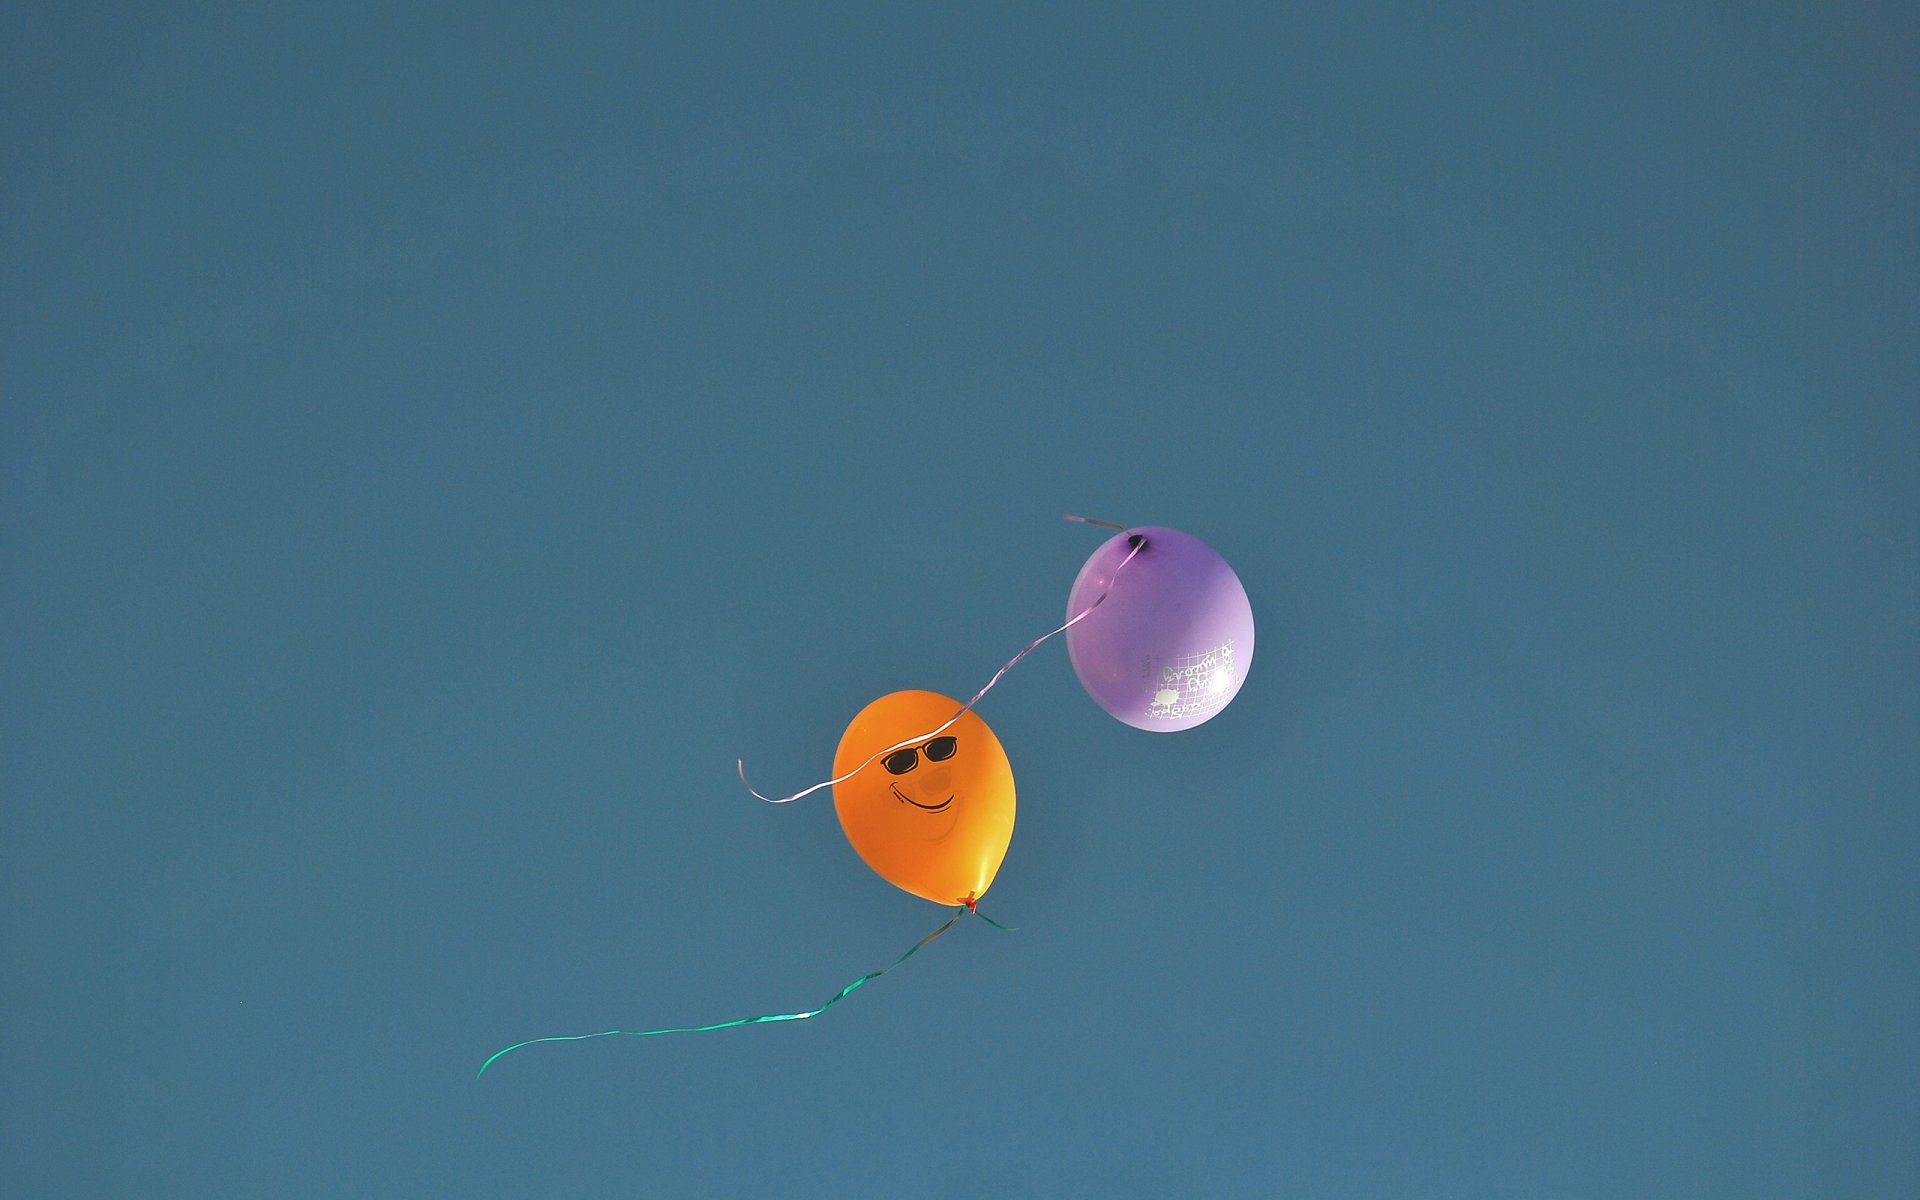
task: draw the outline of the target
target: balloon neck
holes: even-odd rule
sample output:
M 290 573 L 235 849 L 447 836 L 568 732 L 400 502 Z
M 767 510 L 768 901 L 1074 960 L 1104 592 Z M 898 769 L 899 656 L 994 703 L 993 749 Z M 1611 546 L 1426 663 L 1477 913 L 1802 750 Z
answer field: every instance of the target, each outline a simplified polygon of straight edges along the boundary
M 970 913 L 977 913 L 978 896 L 970 892 L 961 902 Z
M 1147 544 L 1147 539 L 1142 535 L 1136 533 L 1129 536 L 1128 541 L 1129 548 L 1135 550 L 1142 550 Z

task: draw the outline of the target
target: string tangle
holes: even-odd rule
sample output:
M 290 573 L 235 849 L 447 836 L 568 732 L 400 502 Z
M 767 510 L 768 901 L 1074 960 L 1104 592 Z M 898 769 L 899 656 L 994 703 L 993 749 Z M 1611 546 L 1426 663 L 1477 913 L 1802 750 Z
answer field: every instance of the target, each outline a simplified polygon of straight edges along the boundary
M 947 730 L 969 711 L 1016 665 L 1041 644 L 1084 620 L 1108 598 L 1123 569 L 1146 547 L 1144 537 L 1131 537 L 1129 552 L 1114 569 L 1113 575 L 1097 597 L 1085 608 L 1071 617 L 1062 625 L 1029 643 L 998 670 L 986 684 L 967 701 L 945 722 L 933 730 L 916 735 L 878 751 L 844 774 L 821 781 L 789 795 L 775 798 L 759 793 L 748 781 L 744 771 L 744 759 L 737 760 L 737 770 L 741 783 L 755 797 L 768 803 L 783 804 L 792 802 L 851 778 L 872 764 L 899 750 L 917 746 Z M 1068 514 L 1063 519 L 1082 523 L 1108 526 L 1125 532 L 1125 527 Z

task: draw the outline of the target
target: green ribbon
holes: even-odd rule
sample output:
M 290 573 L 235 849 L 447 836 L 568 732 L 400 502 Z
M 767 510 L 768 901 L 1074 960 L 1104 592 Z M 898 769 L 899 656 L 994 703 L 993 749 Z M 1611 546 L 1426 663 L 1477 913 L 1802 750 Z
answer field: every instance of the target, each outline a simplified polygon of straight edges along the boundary
M 591 1034 L 535 1038 L 508 1046 L 489 1057 L 476 1074 L 477 1081 L 499 1057 L 528 1045 L 552 1042 L 568 1042 L 615 1036 L 645 1037 L 665 1034 L 706 1032 L 754 1024 L 803 1020 L 818 1016 L 868 982 L 901 965 L 929 943 L 947 932 L 969 911 L 997 929 L 1012 932 L 1018 928 L 1003 925 L 967 907 L 961 907 L 944 923 L 921 939 L 890 964 L 862 976 L 846 986 L 817 1009 L 801 1012 L 753 1016 L 707 1026 L 666 1028 L 638 1031 L 610 1030 Z

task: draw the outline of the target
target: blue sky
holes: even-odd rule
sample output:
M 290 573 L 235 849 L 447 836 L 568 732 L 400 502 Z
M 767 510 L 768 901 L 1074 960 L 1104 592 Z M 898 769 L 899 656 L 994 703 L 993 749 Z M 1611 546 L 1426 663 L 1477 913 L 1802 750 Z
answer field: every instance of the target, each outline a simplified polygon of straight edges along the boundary
M 0 367 L 0 929 L 5 941 L 1 1178 L 22 1195 L 773 1195 L 1906 1196 L 1919 1188 L 1920 809 L 1920 324 L 1915 15 L 1899 5 L 1611 6 L 968 6 L 11 6 L 3 20 L 5 317 Z M 526 1049 L 472 1080 L 486 1054 L 527 1036 L 706 1022 L 817 1005 L 943 918 L 864 869 L 822 797 L 776 809 L 737 786 L 736 756 L 765 790 L 819 779 L 853 713 L 902 687 L 965 695 L 1053 623 L 1100 532 L 1057 520 L 1066 511 L 1190 531 L 1232 562 L 1253 601 L 1260 653 L 1234 705 L 1199 729 L 1162 737 L 1123 727 L 1085 699 L 1057 642 L 1023 662 L 981 707 L 1014 764 L 1020 819 L 987 909 L 1020 933 L 968 923 L 813 1023 Z

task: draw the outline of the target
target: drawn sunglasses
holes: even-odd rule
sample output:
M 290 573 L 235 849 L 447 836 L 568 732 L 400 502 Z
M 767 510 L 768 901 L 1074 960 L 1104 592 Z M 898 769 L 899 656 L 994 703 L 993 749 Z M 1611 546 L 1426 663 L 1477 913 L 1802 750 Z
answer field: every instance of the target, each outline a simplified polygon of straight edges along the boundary
M 938 762 L 950 759 L 956 753 L 957 739 L 953 736 L 941 736 L 933 739 L 918 749 L 910 747 L 896 751 L 882 760 L 884 768 L 891 774 L 902 775 L 914 769 L 918 763 L 919 755 L 923 753 L 929 762 Z

